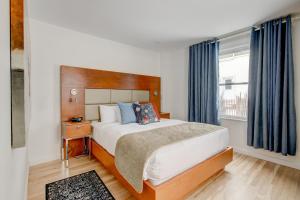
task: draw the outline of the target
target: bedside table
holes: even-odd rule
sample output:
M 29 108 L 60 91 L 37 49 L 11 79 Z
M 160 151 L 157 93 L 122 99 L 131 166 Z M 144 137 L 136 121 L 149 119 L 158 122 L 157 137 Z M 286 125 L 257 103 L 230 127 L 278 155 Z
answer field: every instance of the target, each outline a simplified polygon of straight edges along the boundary
M 160 118 L 163 118 L 170 119 L 170 113 L 162 112 L 160 114 Z
M 83 121 L 81 122 L 63 122 L 62 125 L 61 145 L 61 158 L 66 161 L 66 165 L 68 168 L 68 163 L 69 155 L 68 157 L 69 141 L 71 140 L 78 139 L 82 138 L 85 145 L 85 148 L 83 149 L 87 150 L 85 139 L 85 138 L 89 138 L 88 145 L 89 159 L 91 156 L 91 145 L 92 129 L 91 125 L 89 121 Z M 64 153 L 62 153 L 62 149 L 64 149 Z M 64 140 L 65 142 L 65 150 L 64 147 Z

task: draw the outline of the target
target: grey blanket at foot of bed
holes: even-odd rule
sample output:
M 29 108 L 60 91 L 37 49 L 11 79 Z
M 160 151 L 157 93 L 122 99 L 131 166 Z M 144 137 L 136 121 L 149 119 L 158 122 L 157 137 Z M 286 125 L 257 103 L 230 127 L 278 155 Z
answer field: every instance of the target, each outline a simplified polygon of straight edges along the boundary
M 162 147 L 188 139 L 195 137 L 197 137 L 214 132 L 221 129 L 225 129 L 223 127 L 207 124 L 191 122 L 187 122 L 182 124 L 154 129 L 130 134 L 122 136 L 118 141 L 116 146 L 115 159 L 115 164 L 117 168 L 120 173 L 133 187 L 137 192 L 141 193 L 143 190 L 143 173 L 145 165 L 147 161 L 155 151 Z

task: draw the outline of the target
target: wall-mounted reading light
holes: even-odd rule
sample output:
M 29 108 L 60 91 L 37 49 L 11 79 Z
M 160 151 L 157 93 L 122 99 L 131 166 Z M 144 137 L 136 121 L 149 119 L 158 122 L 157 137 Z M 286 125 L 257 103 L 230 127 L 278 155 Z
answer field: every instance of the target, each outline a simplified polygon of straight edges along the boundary
M 70 90 L 70 97 L 69 101 L 72 102 L 73 102 L 73 96 L 75 100 L 76 103 L 77 101 L 77 97 L 76 97 L 78 93 L 78 90 L 74 88 Z
M 158 91 L 156 89 L 154 92 L 154 96 L 158 96 Z

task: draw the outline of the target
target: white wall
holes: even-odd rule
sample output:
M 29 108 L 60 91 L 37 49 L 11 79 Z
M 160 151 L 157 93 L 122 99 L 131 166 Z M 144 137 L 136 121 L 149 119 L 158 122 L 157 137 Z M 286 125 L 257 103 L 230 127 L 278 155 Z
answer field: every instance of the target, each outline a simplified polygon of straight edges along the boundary
M 12 183 L 10 178 L 11 172 L 10 168 L 12 164 L 11 151 L 11 146 L 10 142 L 11 138 L 10 127 L 10 81 L 9 77 L 10 75 L 10 56 L 9 51 L 10 47 L 9 38 L 9 0 L 5 1 L 1 1 L 0 4 L 0 26 L 4 28 L 0 32 L 0 53 L 1 57 L 0 62 L 0 90 L 1 94 L 0 113 L 0 138 L 1 136 L 0 145 L 0 157 L 1 161 L 0 168 L 0 194 L 4 196 L 4 199 L 9 199 L 10 187 Z
M 162 103 L 164 111 L 170 111 L 173 118 L 186 119 L 187 117 L 187 103 L 188 99 L 187 95 L 188 65 L 188 48 L 184 48 L 180 49 L 166 50 L 161 52 L 161 63 L 162 91 Z M 222 120 L 222 125 L 229 128 L 230 136 L 230 145 L 233 146 L 235 151 L 277 163 L 300 169 L 300 55 L 300 20 L 293 22 L 294 52 L 295 74 L 295 90 L 297 118 L 297 129 L 298 135 L 297 156 L 283 156 L 279 154 L 263 150 L 255 149 L 246 145 L 247 123 L 243 121 L 226 120 Z
M 0 199 L 18 200 L 25 199 L 26 188 L 27 178 L 27 147 L 15 149 L 11 149 L 11 140 L 10 101 L 10 36 L 9 13 L 9 0 L 4 0 L 0 2 L 0 25 L 2 28 L 0 32 L 0 53 L 1 57 L 0 62 L 0 91 L 1 95 L 0 106 L 0 164 Z
M 188 49 L 176 49 L 174 50 L 169 50 L 161 51 L 160 57 L 161 71 L 162 96 L 161 99 L 162 107 L 162 111 L 171 113 L 171 117 L 184 120 L 187 120 L 187 115 L 188 101 L 187 97 L 188 93 Z
M 31 102 L 32 106 L 31 115 L 31 122 L 29 137 L 29 161 L 31 165 L 57 159 L 59 159 L 60 153 L 59 149 L 60 143 L 60 81 L 59 66 L 63 64 L 68 65 L 94 68 L 124 72 L 152 75 L 160 76 L 160 61 L 159 52 L 150 51 L 99 38 L 41 22 L 34 19 L 30 19 L 31 55 Z

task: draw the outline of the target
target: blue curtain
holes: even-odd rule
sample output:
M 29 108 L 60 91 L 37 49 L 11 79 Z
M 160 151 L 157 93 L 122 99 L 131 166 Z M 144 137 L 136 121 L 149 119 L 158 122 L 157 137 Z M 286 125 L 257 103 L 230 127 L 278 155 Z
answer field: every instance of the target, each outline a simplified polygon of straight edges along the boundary
M 284 23 L 283 18 L 267 22 L 261 25 L 259 30 L 253 29 L 251 35 L 249 79 L 248 98 L 248 119 L 247 144 L 256 148 L 263 148 L 271 151 L 280 152 L 284 155 L 296 155 L 296 118 L 294 96 L 294 70 L 292 44 L 291 19 L 289 15 Z
M 207 123 L 214 124 L 219 124 L 218 117 L 218 66 L 219 61 L 218 57 L 219 53 L 219 42 L 215 41 L 206 41 L 201 43 L 190 46 L 189 51 L 189 82 L 188 89 L 189 93 L 188 98 L 188 121 Z

